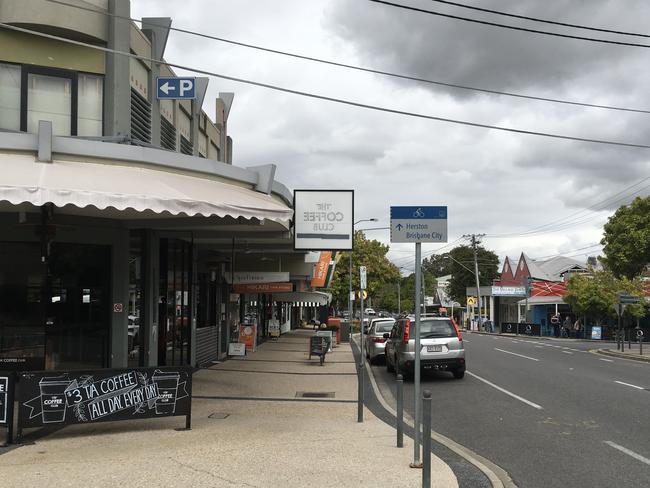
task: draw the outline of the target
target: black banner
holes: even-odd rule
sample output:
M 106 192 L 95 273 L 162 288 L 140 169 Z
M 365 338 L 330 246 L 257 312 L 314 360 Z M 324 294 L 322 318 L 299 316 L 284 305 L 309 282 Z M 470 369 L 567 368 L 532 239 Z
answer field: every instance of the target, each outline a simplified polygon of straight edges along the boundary
M 0 357 L 0 371 L 12 371 L 43 370 L 45 367 L 45 360 L 44 356 L 28 357 L 16 356 L 14 357 Z
M 524 323 L 505 322 L 501 324 L 501 333 L 510 333 L 524 335 L 528 335 L 541 336 L 541 324 Z
M 191 412 L 192 369 L 188 367 L 133 368 L 118 370 L 73 371 L 69 372 L 55 371 L 23 372 L 18 375 L 17 393 L 19 402 L 19 429 L 33 427 L 161 417 L 166 416 L 188 416 L 187 429 Z

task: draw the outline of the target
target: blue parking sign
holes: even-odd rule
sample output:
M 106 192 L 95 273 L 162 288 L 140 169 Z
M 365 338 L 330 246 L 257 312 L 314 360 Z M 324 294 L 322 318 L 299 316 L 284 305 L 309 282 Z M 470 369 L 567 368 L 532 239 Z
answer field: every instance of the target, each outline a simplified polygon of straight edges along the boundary
M 196 78 L 192 77 L 158 77 L 156 85 L 157 89 L 157 99 L 192 99 L 196 98 Z

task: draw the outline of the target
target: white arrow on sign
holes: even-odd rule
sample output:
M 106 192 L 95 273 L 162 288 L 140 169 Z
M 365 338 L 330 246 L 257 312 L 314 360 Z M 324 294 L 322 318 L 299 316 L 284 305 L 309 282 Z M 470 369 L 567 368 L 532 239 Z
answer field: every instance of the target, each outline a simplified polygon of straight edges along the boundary
M 167 96 L 169 93 L 169 91 L 173 91 L 177 88 L 169 85 L 169 82 L 165 82 L 164 84 L 160 86 L 160 90 L 166 94 Z

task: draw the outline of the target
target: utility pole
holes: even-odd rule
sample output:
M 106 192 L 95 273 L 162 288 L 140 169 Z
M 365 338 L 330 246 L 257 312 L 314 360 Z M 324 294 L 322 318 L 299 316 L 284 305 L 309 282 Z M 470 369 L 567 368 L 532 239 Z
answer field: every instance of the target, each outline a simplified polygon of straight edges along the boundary
M 477 326 L 480 330 L 482 301 L 481 297 L 479 277 L 478 262 L 477 247 L 480 243 L 480 239 L 486 235 L 484 234 L 472 234 L 470 235 L 464 235 L 463 238 L 470 238 L 474 256 L 474 270 L 476 286 L 477 294 L 477 302 L 479 314 Z

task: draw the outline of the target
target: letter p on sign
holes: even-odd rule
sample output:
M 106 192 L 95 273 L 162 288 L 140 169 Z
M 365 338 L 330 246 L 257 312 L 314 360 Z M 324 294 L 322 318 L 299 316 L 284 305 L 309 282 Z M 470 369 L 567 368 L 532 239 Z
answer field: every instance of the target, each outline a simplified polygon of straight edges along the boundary
M 181 79 L 180 82 L 179 96 L 184 97 L 188 95 L 193 92 L 194 86 L 194 81 L 190 79 Z

